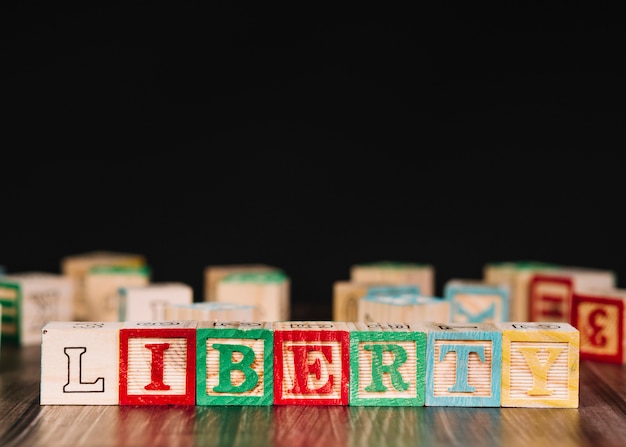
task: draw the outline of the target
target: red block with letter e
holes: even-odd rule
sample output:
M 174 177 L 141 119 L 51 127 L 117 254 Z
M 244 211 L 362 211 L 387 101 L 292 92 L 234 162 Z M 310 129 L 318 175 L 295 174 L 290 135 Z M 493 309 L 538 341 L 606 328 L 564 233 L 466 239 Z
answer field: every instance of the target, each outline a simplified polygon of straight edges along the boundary
M 593 288 L 610 289 L 616 287 L 616 276 L 613 271 L 597 269 L 574 267 L 563 267 L 552 271 L 535 274 L 529 281 L 529 316 L 528 320 L 534 322 L 565 322 L 570 323 L 572 308 L 573 293 L 578 290 Z
M 177 321 L 125 322 L 120 330 L 120 405 L 195 405 L 196 369 L 196 321 Z
M 626 363 L 624 328 L 626 321 L 626 316 L 624 310 L 626 302 L 626 289 L 591 289 L 587 290 L 576 291 L 573 296 L 572 317 L 572 323 L 580 332 L 580 359 L 602 362 L 620 364 Z
M 350 374 L 349 351 L 349 328 L 346 322 L 305 322 L 274 322 L 274 405 L 348 405 L 349 399 L 348 387 Z
M 569 322 L 573 288 L 573 283 L 572 278 L 539 274 L 531 278 L 529 286 L 529 320 L 533 322 Z

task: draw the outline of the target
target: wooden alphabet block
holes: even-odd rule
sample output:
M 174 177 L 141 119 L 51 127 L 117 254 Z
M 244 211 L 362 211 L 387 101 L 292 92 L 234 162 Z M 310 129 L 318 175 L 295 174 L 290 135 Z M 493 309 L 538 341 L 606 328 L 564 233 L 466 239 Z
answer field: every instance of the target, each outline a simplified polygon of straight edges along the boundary
M 370 295 L 363 297 L 359 300 L 358 316 L 358 321 L 363 322 L 398 323 L 413 324 L 428 321 L 449 321 L 450 317 L 450 302 L 441 298 L 407 294 L 398 296 Z
M 427 322 L 425 326 L 427 333 L 427 362 L 425 406 L 434 406 L 500 407 L 501 366 L 501 353 L 502 331 L 493 323 L 443 323 Z
M 100 265 L 91 268 L 86 274 L 84 279 L 85 301 L 85 307 L 89 321 L 120 321 L 119 315 L 120 311 L 120 297 L 119 290 L 123 287 L 145 286 L 150 283 L 150 276 L 151 272 L 149 267 L 144 265 L 138 267 L 130 266 L 106 266 Z
M 30 345 L 39 345 L 41 341 L 41 330 L 48 321 L 71 321 L 74 315 L 73 304 L 73 284 L 71 279 L 63 275 L 44 272 L 19 272 L 0 276 L 0 304 L 2 304 L 2 327 L 3 339 L 9 342 L 23 346 Z
M 145 285 L 133 286 L 123 286 L 118 289 L 119 297 L 119 321 L 161 321 L 165 320 L 165 309 L 167 305 L 174 304 L 191 304 L 193 301 L 193 291 L 191 287 L 183 283 L 171 282 L 164 283 L 150 283 Z
M 366 295 L 370 286 L 367 284 L 357 283 L 350 281 L 337 281 L 333 283 L 332 316 L 333 321 L 341 321 L 348 322 L 357 321 L 358 317 L 358 303 L 360 298 Z
M 92 316 L 88 313 L 86 300 L 85 281 L 85 277 L 88 271 L 93 267 L 99 265 L 140 267 L 139 266 L 146 265 L 146 260 L 144 256 L 140 254 L 118 252 L 112 251 L 101 250 L 68 255 L 61 259 L 61 273 L 72 278 L 74 285 L 74 315 L 73 319 L 78 320 L 89 320 Z
M 557 322 L 553 323 L 513 322 L 497 323 L 502 332 L 502 374 L 501 407 L 509 407 L 578 408 L 579 383 L 579 331 L 569 323 Z
M 424 406 L 424 397 L 426 362 L 426 333 L 417 326 L 415 327 L 404 324 L 350 322 L 350 406 Z
M 434 268 L 431 264 L 405 262 L 381 261 L 380 262 L 364 263 L 351 266 L 350 271 L 350 280 L 356 283 L 418 285 L 421 295 L 430 296 L 434 295 Z
M 349 399 L 349 338 L 350 330 L 348 324 L 344 322 L 290 321 L 292 322 L 274 322 L 274 405 L 348 405 Z
M 395 296 L 406 293 L 415 294 L 421 293 L 418 285 L 411 285 L 381 284 L 356 283 L 351 281 L 336 281 L 333 285 L 333 321 L 338 321 L 351 322 L 358 321 L 358 306 L 360 298 L 367 295 L 390 295 Z
M 282 321 L 289 320 L 290 312 L 290 280 L 283 271 L 271 271 L 269 272 L 243 273 L 233 273 L 218 281 L 216 301 L 256 306 L 258 310 L 258 321 Z
M 79 322 L 75 321 L 61 322 L 53 321 L 46 324 L 41 331 L 41 362 L 40 405 L 119 405 L 119 332 L 122 324 L 118 322 Z
M 217 283 L 229 275 L 235 273 L 260 273 L 277 271 L 281 271 L 281 269 L 277 267 L 260 263 L 249 263 L 245 264 L 208 265 L 210 266 L 205 267 L 204 276 L 204 301 L 217 301 Z
M 188 304 L 167 304 L 165 307 L 165 320 L 187 320 L 210 321 L 236 321 L 247 322 L 258 321 L 259 310 L 254 306 L 236 303 L 216 302 L 196 302 Z
M 626 321 L 626 289 L 595 289 L 591 288 L 574 291 L 571 324 L 580 331 L 580 360 L 586 360 L 609 363 L 620 364 L 626 364 L 626 337 L 625 333 Z
M 197 330 L 197 378 L 196 405 L 272 405 L 274 400 L 273 379 L 274 346 L 273 341 L 273 324 L 269 322 L 199 322 Z
M 509 317 L 503 321 L 528 321 L 529 317 L 529 284 L 532 277 L 538 273 L 553 271 L 561 267 L 561 265 L 536 261 L 514 261 L 510 262 L 495 262 L 486 264 L 483 268 L 483 279 L 487 282 L 493 284 L 498 284 L 509 283 Z
M 572 297 L 576 289 L 592 288 L 610 289 L 616 287 L 616 276 L 614 272 L 606 270 L 570 267 L 564 267 L 554 271 L 532 275 L 529 286 L 529 321 L 538 322 L 570 322 L 572 307 Z
M 509 288 L 508 284 L 491 284 L 487 282 L 478 280 L 452 279 L 445 283 L 444 288 L 444 298 L 450 302 L 451 307 L 450 314 L 451 314 L 450 321 L 462 323 L 496 322 L 507 321 L 509 314 Z
M 120 330 L 120 405 L 194 405 L 196 386 L 196 321 L 161 321 L 159 322 L 124 322 Z

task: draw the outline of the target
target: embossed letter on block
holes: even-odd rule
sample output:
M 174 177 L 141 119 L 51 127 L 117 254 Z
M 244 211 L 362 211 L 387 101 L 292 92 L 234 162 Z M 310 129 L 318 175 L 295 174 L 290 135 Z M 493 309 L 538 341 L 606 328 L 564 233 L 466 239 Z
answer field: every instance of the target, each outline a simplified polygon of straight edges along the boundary
M 125 322 L 120 331 L 120 405 L 194 405 L 196 386 L 196 321 L 163 321 L 159 322 Z
M 514 322 L 498 323 L 502 331 L 502 374 L 501 407 L 548 407 L 577 408 L 579 387 L 579 331 L 568 323 L 559 322 L 549 323 Z
M 506 284 L 490 284 L 485 281 L 481 281 L 457 279 L 447 281 L 444 287 L 444 296 L 451 304 L 451 321 L 468 323 L 495 322 L 508 321 L 509 315 L 509 286 Z
M 55 322 L 47 322 L 41 332 L 41 370 L 40 405 L 117 405 L 119 401 L 119 333 L 122 324 L 117 322 Z
M 349 328 L 346 322 L 300 322 L 274 322 L 274 404 L 305 405 L 348 405 L 349 364 Z
M 573 297 L 572 325 L 580 330 L 580 360 L 587 360 L 610 363 L 621 364 L 626 363 L 626 340 L 625 333 L 626 315 L 625 311 L 626 299 L 626 289 L 599 289 L 591 290 L 575 291 Z
M 501 344 L 502 334 L 499 328 L 492 323 L 478 323 L 474 324 L 458 323 L 442 324 L 430 322 L 424 324 L 428 332 L 427 339 L 427 364 L 425 406 L 450 406 L 491 407 L 500 406 L 501 364 Z
M 196 405 L 272 405 L 274 393 L 273 388 L 273 334 L 271 322 L 213 322 L 203 321 L 198 323 L 197 336 L 197 382 Z
M 381 323 L 370 323 L 359 322 L 350 324 L 350 364 L 351 370 L 350 393 L 350 405 L 361 406 L 424 406 L 424 392 L 426 340 L 426 333 L 416 325 Z

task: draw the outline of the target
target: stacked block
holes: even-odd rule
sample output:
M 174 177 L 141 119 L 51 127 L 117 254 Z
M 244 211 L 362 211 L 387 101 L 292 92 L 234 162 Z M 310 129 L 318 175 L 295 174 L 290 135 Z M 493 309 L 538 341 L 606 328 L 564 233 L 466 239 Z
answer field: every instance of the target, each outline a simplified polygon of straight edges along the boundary
M 166 319 L 165 312 L 166 306 L 174 304 L 191 304 L 193 301 L 193 291 L 191 287 L 183 283 L 171 282 L 164 283 L 150 283 L 145 285 L 133 286 L 123 286 L 118 289 L 119 297 L 119 321 L 162 321 Z
M 413 327 L 403 324 L 366 323 L 359 322 L 350 324 L 350 405 L 361 406 L 424 406 L 426 333 L 418 327 Z
M 428 321 L 449 321 L 450 317 L 450 302 L 438 297 L 429 297 L 411 294 L 397 296 L 377 295 L 370 295 L 362 297 L 359 301 L 358 314 L 358 321 L 365 322 L 398 323 L 404 323 L 408 324 L 417 323 Z
M 250 263 L 246 264 L 210 265 L 205 267 L 204 276 L 204 301 L 217 301 L 217 284 L 228 275 L 235 273 L 260 273 L 278 271 L 282 271 L 277 267 L 261 263 L 257 264 Z
M 117 322 L 61 322 L 55 321 L 47 323 L 41 331 L 41 361 L 42 365 L 40 387 L 40 404 L 45 405 L 119 405 L 119 334 L 123 323 Z
M 493 407 L 500 406 L 500 393 L 502 358 L 501 347 L 502 333 L 494 323 L 478 323 L 474 324 L 454 323 L 440 324 L 428 321 L 424 326 L 428 332 L 427 349 L 427 376 L 430 380 L 426 380 L 425 406 L 450 406 Z
M 344 322 L 275 322 L 274 330 L 274 405 L 347 405 L 349 398 L 348 390 L 350 365 L 349 360 L 349 326 Z
M 497 325 L 502 331 L 502 374 L 501 407 L 577 408 L 579 389 L 579 356 L 580 340 L 579 331 L 568 323 L 520 323 L 504 322 Z
M 0 276 L 0 303 L 2 307 L 2 331 L 3 339 L 17 345 L 38 345 L 41 341 L 41 329 L 50 320 L 71 321 L 74 315 L 73 304 L 73 284 L 71 279 L 61 274 L 42 272 L 19 272 Z
M 120 384 L 119 389 L 119 405 L 194 405 L 196 385 L 196 321 L 162 321 L 160 322 L 124 322 L 120 330 L 119 351 Z
M 255 306 L 258 310 L 258 321 L 284 321 L 289 320 L 290 310 L 290 280 L 284 272 L 276 270 L 277 271 L 234 273 L 226 276 L 217 283 L 216 302 L 234 303 Z
M 93 320 L 100 321 L 120 321 L 120 289 L 126 287 L 147 286 L 150 282 L 150 268 L 144 265 L 136 267 L 132 266 L 108 266 L 100 265 L 91 268 L 86 274 L 84 279 L 85 305 L 88 314 Z
M 197 380 L 196 401 L 197 405 L 272 405 L 274 400 L 273 351 L 273 324 L 268 322 L 200 322 L 197 329 Z
M 625 334 L 626 316 L 625 310 L 626 304 L 626 289 L 583 289 L 574 292 L 572 311 L 571 324 L 580 331 L 580 359 L 609 363 L 620 364 L 626 363 L 626 338 Z
M 452 279 L 445 283 L 444 288 L 444 298 L 450 302 L 450 321 L 462 323 L 476 323 L 487 322 L 492 323 L 497 322 L 508 321 L 509 313 L 509 284 L 492 284 L 485 281 L 457 279 Z
M 146 264 L 146 260 L 144 256 L 140 254 L 101 250 L 68 255 L 61 259 L 61 273 L 72 278 L 74 285 L 74 319 L 79 320 L 96 320 L 98 316 L 89 314 L 87 303 L 87 293 L 85 289 L 85 277 L 91 268 L 98 265 L 139 267 Z
M 405 262 L 383 261 L 377 262 L 356 264 L 350 267 L 350 281 L 357 283 L 380 284 L 396 284 L 415 285 L 419 287 L 420 293 L 426 296 L 430 296 L 434 295 L 434 268 L 431 264 Z
M 314 321 L 260 322 L 217 322 L 186 320 L 134 322 L 48 322 L 41 331 L 41 405 L 273 405 L 431 406 L 576 408 L 578 404 L 579 331 L 568 323 L 503 322 L 470 324 L 429 322 L 418 324 Z

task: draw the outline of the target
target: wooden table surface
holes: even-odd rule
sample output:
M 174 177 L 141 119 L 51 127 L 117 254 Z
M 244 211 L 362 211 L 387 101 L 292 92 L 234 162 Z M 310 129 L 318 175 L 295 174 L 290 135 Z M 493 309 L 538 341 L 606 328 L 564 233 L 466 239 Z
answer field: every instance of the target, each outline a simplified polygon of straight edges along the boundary
M 374 446 L 521 446 L 525 447 L 548 446 L 626 446 L 626 366 L 587 362 L 580 362 L 580 404 L 578 409 L 473 408 L 451 407 L 383 407 L 313 406 L 225 407 L 193 406 L 39 406 L 40 352 L 39 346 L 20 348 L 3 345 L 0 360 L 0 447 L 21 446 L 192 446 L 309 446 L 332 447 L 369 445 Z

